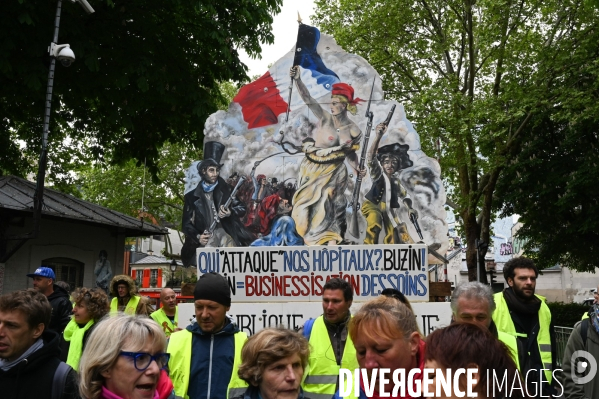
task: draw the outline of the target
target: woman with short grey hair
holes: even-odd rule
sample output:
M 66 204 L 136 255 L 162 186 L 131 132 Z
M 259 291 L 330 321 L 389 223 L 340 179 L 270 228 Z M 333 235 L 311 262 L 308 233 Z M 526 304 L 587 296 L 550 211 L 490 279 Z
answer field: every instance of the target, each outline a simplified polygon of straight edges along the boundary
M 308 363 L 309 353 L 309 345 L 307 340 L 300 334 L 291 330 L 270 328 L 261 331 L 248 339 L 241 352 L 242 362 L 238 372 L 239 377 L 250 385 L 244 394 L 232 399 L 274 399 L 278 398 L 291 399 L 305 399 L 301 386 L 303 374 Z

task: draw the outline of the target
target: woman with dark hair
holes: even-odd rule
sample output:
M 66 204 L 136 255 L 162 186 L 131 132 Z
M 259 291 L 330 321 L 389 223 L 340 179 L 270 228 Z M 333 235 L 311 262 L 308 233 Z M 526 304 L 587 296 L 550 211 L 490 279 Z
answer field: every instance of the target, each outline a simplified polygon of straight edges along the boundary
M 73 369 L 78 370 L 79 361 L 85 347 L 88 337 L 95 327 L 97 322 L 109 312 L 109 304 L 108 297 L 102 289 L 98 289 L 79 288 L 73 292 L 72 297 L 74 302 L 73 315 L 63 334 L 65 341 L 69 343 L 67 362 Z
M 443 375 L 447 376 L 447 370 L 466 369 L 479 369 L 475 375 L 476 385 L 469 389 L 482 399 L 507 398 L 515 399 L 524 397 L 520 387 L 524 386 L 521 381 L 515 364 L 507 346 L 492 335 L 488 330 L 471 323 L 455 323 L 445 328 L 438 329 L 428 336 L 425 352 L 426 363 L 425 368 L 442 370 Z M 428 392 L 433 394 L 435 398 L 457 398 L 456 389 L 462 392 L 468 392 L 466 375 L 461 376 L 458 387 L 453 385 L 455 380 L 453 374 L 448 376 L 451 381 L 451 394 L 444 396 L 444 390 L 440 389 L 441 396 L 436 396 L 436 390 L 439 382 L 433 374 L 433 382 L 428 388 Z M 508 384 L 502 382 L 505 376 Z M 493 385 L 494 379 L 499 384 Z

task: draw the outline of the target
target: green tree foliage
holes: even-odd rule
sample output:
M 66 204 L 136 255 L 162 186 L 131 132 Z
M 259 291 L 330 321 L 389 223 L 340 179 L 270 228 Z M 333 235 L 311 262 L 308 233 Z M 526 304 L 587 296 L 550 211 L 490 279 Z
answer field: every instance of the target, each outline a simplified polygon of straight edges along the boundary
M 504 213 L 518 213 L 523 226 L 518 230 L 518 237 L 526 240 L 525 249 L 527 256 L 534 258 L 540 267 L 547 267 L 559 264 L 580 271 L 595 271 L 599 254 L 599 187 L 597 183 L 599 155 L 599 126 L 596 120 L 592 121 L 586 120 L 573 123 L 552 121 L 548 116 L 537 122 L 527 134 L 522 150 L 513 163 L 506 168 L 504 180 L 498 185 L 498 195 L 505 204 Z
M 519 152 L 523 134 L 533 118 L 551 108 L 556 100 L 551 90 L 564 76 L 563 70 L 541 65 L 547 53 L 555 53 L 575 36 L 581 25 L 581 15 L 587 13 L 597 18 L 595 11 L 578 0 L 557 1 L 523 0 L 442 1 L 368 0 L 317 0 L 316 21 L 323 31 L 333 35 L 341 46 L 366 58 L 381 75 L 387 95 L 403 103 L 409 119 L 415 123 L 424 149 L 431 156 L 438 156 L 449 188 L 448 199 L 460 217 L 468 248 L 467 259 L 470 281 L 476 278 L 475 239 L 489 242 L 492 214 L 499 207 L 494 195 L 497 183 L 503 178 L 503 169 Z M 484 267 L 482 258 L 478 267 Z
M 59 43 L 69 43 L 76 54 L 76 62 L 67 69 L 58 64 L 55 76 L 51 119 L 49 169 L 50 179 L 63 169 L 62 162 L 79 156 L 84 164 L 88 157 L 122 164 L 129 160 L 146 161 L 151 174 L 157 175 L 161 144 L 166 142 L 185 143 L 201 148 L 204 122 L 224 101 L 218 85 L 222 81 L 242 81 L 246 79 L 247 68 L 239 59 L 238 49 L 243 49 L 251 56 L 259 56 L 261 43 L 272 43 L 274 38 L 271 31 L 272 15 L 279 12 L 283 0 L 201 0 L 193 2 L 172 0 L 100 0 L 91 2 L 96 13 L 87 15 L 79 5 L 63 1 L 59 37 Z M 47 50 L 52 38 L 57 1 L 18 0 L 6 2 L 0 14 L 0 172 L 24 176 L 34 169 L 40 150 L 44 104 L 49 61 Z
M 133 216 L 138 217 L 142 211 L 154 216 L 159 223 L 169 224 L 180 230 L 184 196 L 185 172 L 195 160 L 203 159 L 202 151 L 194 147 L 180 143 L 172 144 L 166 141 L 159 150 L 159 155 L 157 163 L 158 174 L 152 178 L 148 167 L 144 163 L 130 160 L 123 164 L 110 164 L 106 162 L 95 161 L 80 165 L 73 165 L 71 178 L 58 187 L 61 191 L 69 192 L 84 199 L 124 213 Z M 226 110 L 237 91 L 236 85 L 229 81 L 219 83 L 223 98 L 218 109 Z
M 187 148 L 180 144 L 171 144 L 167 142 L 159 151 L 159 157 L 157 165 L 159 171 L 156 179 L 152 180 L 148 169 L 132 160 L 122 165 L 115 165 L 97 164 L 83 168 L 76 176 L 77 181 L 80 185 L 77 194 L 83 199 L 132 216 L 138 217 L 142 211 L 154 216 L 158 223 L 165 222 L 180 230 L 183 201 L 185 171 L 193 161 L 201 158 L 201 154 L 192 148 Z
M 546 58 L 543 65 L 564 71 L 564 78 L 552 87 L 555 105 L 534 119 L 524 134 L 521 151 L 503 172 L 505 177 L 498 186 L 497 194 L 504 206 L 504 214 L 518 213 L 523 226 L 518 232 L 518 237 L 527 242 L 525 249 L 527 255 L 536 259 L 537 263 L 543 267 L 559 264 L 580 271 L 595 271 L 599 254 L 599 187 L 596 180 L 599 173 L 599 42 L 599 21 L 593 12 L 579 16 L 584 22 L 571 41 L 567 42 L 557 51 L 545 54 Z

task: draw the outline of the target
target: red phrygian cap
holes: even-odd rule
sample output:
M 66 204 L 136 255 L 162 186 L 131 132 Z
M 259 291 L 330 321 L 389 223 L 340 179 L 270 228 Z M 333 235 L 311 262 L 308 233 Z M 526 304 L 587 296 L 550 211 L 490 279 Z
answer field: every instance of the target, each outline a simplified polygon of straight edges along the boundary
M 346 83 L 333 83 L 332 96 L 338 95 L 345 96 L 348 100 L 349 104 L 356 105 L 360 102 L 364 102 L 365 100 L 358 98 L 354 99 L 354 88 Z

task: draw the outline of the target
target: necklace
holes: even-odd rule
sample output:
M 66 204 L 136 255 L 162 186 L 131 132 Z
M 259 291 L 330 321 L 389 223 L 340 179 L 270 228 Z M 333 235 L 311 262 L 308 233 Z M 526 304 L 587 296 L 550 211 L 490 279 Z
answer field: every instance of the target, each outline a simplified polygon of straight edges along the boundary
M 338 126 L 337 118 L 334 115 L 332 116 L 334 127 L 338 133 L 340 132 L 340 128 L 342 128 L 350 125 L 349 123 L 344 125 Z

